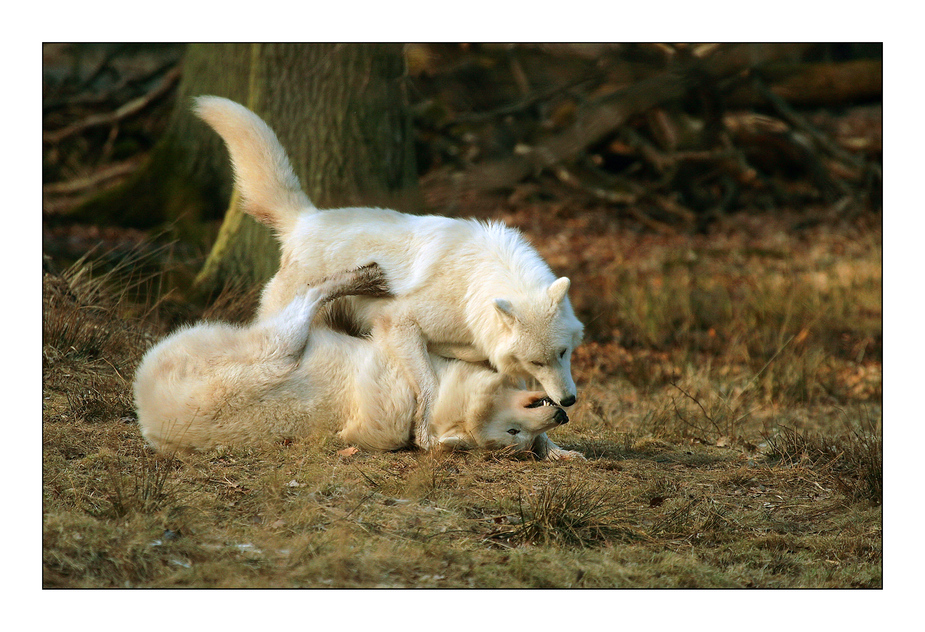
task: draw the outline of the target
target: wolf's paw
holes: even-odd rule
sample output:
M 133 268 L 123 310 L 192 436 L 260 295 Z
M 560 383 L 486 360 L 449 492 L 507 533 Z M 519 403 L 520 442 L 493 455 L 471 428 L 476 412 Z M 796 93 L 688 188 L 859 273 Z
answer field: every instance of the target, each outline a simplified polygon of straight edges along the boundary
M 586 457 L 582 453 L 557 447 L 549 450 L 545 458 L 547 460 L 586 460 Z

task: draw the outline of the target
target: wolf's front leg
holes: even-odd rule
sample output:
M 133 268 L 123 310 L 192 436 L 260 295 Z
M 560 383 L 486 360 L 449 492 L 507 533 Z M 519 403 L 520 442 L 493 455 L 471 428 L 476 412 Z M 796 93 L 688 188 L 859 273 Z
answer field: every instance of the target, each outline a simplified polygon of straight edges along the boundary
M 585 456 L 579 452 L 563 449 L 550 440 L 544 432 L 536 438 L 533 445 L 533 451 L 537 458 L 544 460 L 586 460 Z
M 413 434 L 416 445 L 426 450 L 433 448 L 438 442 L 431 432 L 432 410 L 439 387 L 436 374 L 429 355 L 426 341 L 417 322 L 409 315 L 404 314 L 380 319 L 374 332 L 374 337 L 382 349 L 391 356 L 414 389 L 417 396 L 417 402 L 414 418 Z

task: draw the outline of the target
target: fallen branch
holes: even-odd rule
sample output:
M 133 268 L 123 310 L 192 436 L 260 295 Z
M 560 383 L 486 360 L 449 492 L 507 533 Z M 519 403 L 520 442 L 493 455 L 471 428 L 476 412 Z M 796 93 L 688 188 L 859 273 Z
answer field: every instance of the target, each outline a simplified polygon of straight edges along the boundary
M 111 165 L 95 173 L 85 177 L 62 182 L 44 185 L 42 189 L 43 194 L 56 195 L 64 195 L 78 193 L 87 189 L 92 188 L 107 180 L 129 174 L 138 167 L 140 160 L 135 159 Z
M 632 193 L 624 193 L 590 185 L 582 181 L 561 165 L 557 165 L 552 168 L 553 172 L 561 182 L 612 204 L 618 205 L 625 209 L 635 219 L 653 231 L 662 234 L 673 234 L 677 232 L 669 226 L 650 217 L 636 207 L 638 196 Z
M 695 225 L 696 217 L 693 212 L 677 203 L 664 195 L 652 195 L 657 206 L 663 211 L 669 214 L 676 216 L 689 226 Z
M 150 71 L 136 75 L 122 77 L 119 82 L 104 91 L 96 93 L 83 92 L 55 99 L 50 99 L 43 103 L 43 115 L 66 106 L 99 106 L 108 102 L 115 98 L 118 93 L 129 86 L 144 84 L 148 82 L 178 66 L 177 61 L 172 59 Z
M 575 175 L 561 164 L 557 164 L 550 169 L 558 179 L 565 184 L 623 209 L 639 222 L 655 232 L 663 234 L 675 234 L 676 230 L 669 224 L 655 219 L 638 208 L 642 203 L 650 202 L 667 214 L 674 215 L 688 226 L 694 226 L 696 219 L 694 213 L 678 204 L 668 198 L 629 180 L 619 179 L 619 187 L 626 190 L 597 186 L 586 182 Z
M 772 90 L 760 78 L 754 78 L 754 84 L 759 93 L 768 101 L 784 121 L 807 135 L 826 153 L 838 160 L 864 171 L 869 165 L 862 159 L 844 150 L 809 123 L 806 119 L 791 108 L 789 104 Z
M 124 119 L 136 114 L 169 91 L 178 80 L 181 74 L 181 68 L 178 66 L 165 75 L 158 87 L 146 94 L 127 103 L 112 113 L 93 115 L 59 130 L 50 132 L 43 132 L 43 143 L 50 144 L 56 144 L 69 137 L 89 128 L 98 126 L 113 125 Z
M 882 60 L 862 59 L 840 62 L 804 63 L 788 63 L 776 64 L 762 69 L 761 76 L 773 92 L 790 103 L 802 106 L 844 105 L 848 103 L 879 99 L 882 94 Z M 727 105 L 734 107 L 748 107 L 762 104 L 767 99 L 751 85 L 745 84 L 729 94 Z
M 744 44 L 719 48 L 704 59 L 696 59 L 677 70 L 672 70 L 639 82 L 608 97 L 606 101 L 595 104 L 570 128 L 543 143 L 507 158 L 476 165 L 467 172 L 466 179 L 474 186 L 487 190 L 509 187 L 529 175 L 538 173 L 558 163 L 572 160 L 588 147 L 606 136 L 633 116 L 659 104 L 682 97 L 689 89 L 703 80 L 704 76 L 719 79 L 747 70 L 761 64 L 786 57 L 802 50 L 805 45 L 766 45 Z
M 754 84 L 756 89 L 772 106 L 785 122 L 801 132 L 816 146 L 832 159 L 858 171 L 865 187 L 875 186 L 871 183 L 882 182 L 882 170 L 880 166 L 872 163 L 843 149 L 812 125 L 802 116 L 792 109 L 786 101 L 775 93 L 759 78 L 754 78 Z M 843 210 L 862 197 L 862 193 L 848 184 L 848 179 L 844 177 L 843 169 L 832 169 L 837 175 L 833 176 L 811 151 L 807 151 L 811 172 L 815 178 L 824 184 L 830 182 L 840 199 L 835 208 Z
M 466 113 L 460 114 L 446 123 L 441 127 L 445 128 L 460 124 L 475 124 L 480 123 L 504 116 L 518 113 L 531 107 L 540 102 L 545 101 L 561 93 L 578 87 L 583 84 L 593 82 L 595 77 L 583 77 L 559 86 L 554 87 L 545 91 L 535 93 L 515 102 L 487 111 Z

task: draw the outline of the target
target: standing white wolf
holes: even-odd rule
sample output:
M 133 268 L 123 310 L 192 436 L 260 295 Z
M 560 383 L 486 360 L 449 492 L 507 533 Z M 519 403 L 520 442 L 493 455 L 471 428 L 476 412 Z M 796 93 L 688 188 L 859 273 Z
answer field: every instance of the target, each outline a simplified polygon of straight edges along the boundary
M 288 305 L 304 285 L 346 269 L 352 269 L 375 261 L 382 267 L 394 297 L 386 299 L 358 296 L 342 298 L 338 307 L 362 331 L 368 331 L 378 315 L 386 314 L 409 335 L 395 347 L 412 382 L 418 386 L 417 442 L 427 448 L 435 438 L 427 434 L 438 383 L 428 350 L 438 355 L 473 362 L 488 361 L 497 371 L 515 378 L 534 377 L 557 405 L 571 406 L 578 396 L 570 369 L 571 352 L 581 341 L 583 328 L 568 299 L 569 279 L 556 276 L 520 233 L 501 224 L 430 216 L 415 216 L 379 208 L 316 209 L 306 196 L 275 133 L 255 114 L 239 104 L 216 96 L 197 97 L 195 113 L 217 131 L 227 144 L 245 211 L 274 229 L 281 243 L 281 268 L 264 290 L 257 319 L 267 319 Z
M 180 329 L 147 351 L 135 375 L 134 392 L 139 423 L 144 437 L 157 449 L 167 452 L 298 438 L 317 430 L 338 430 L 345 441 L 368 449 L 393 450 L 413 445 L 413 420 L 417 396 L 394 351 L 394 342 L 406 335 L 385 317 L 378 317 L 369 339 L 354 337 L 312 322 L 321 306 L 338 297 L 350 294 L 385 295 L 385 279 L 377 265 L 371 265 L 352 272 L 337 274 L 313 288 L 305 289 L 273 317 L 242 327 L 219 323 L 203 323 Z M 436 357 L 432 358 L 439 382 L 431 431 L 437 446 L 452 448 L 485 448 L 518 452 L 531 451 L 545 459 L 582 458 L 579 453 L 563 450 L 547 439 L 545 432 L 569 420 L 563 409 L 547 404 L 543 393 L 515 389 L 510 379 L 482 365 Z

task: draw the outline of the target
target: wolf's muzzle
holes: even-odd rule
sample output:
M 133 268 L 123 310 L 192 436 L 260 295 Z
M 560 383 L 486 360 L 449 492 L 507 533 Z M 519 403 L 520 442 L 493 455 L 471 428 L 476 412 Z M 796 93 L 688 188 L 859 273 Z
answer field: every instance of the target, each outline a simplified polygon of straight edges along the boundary
M 569 419 L 567 414 L 562 408 L 557 408 L 554 414 L 553 418 L 554 422 L 560 425 L 568 423 Z

